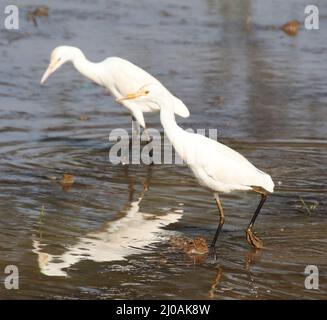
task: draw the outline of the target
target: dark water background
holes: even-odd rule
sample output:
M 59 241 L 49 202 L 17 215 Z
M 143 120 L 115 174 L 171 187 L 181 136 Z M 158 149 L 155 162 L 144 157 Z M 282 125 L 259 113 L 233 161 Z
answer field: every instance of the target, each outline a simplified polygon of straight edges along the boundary
M 156 2 L 148 0 L 106 1 L 42 1 L 50 7 L 50 16 L 38 18 L 38 28 L 26 19 L 26 12 L 43 2 L 31 0 L 20 2 L 20 31 L 0 30 L 0 271 L 10 264 L 18 265 L 20 273 L 20 289 L 8 291 L 1 285 L 5 275 L 0 273 L 0 298 L 102 298 L 273 299 L 326 298 L 327 287 L 326 194 L 327 148 L 327 84 L 327 2 L 315 1 L 320 10 L 320 31 L 306 31 L 303 24 L 306 1 L 190 0 Z M 217 222 L 217 212 L 211 195 L 199 187 L 187 167 L 160 165 L 112 166 L 108 160 L 110 130 L 117 128 L 130 128 L 130 118 L 126 109 L 117 104 L 104 91 L 79 75 L 72 66 L 64 65 L 42 88 L 39 83 L 53 48 L 63 44 L 79 46 L 91 61 L 99 61 L 108 56 L 120 56 L 130 60 L 156 76 L 190 108 L 191 118 L 177 120 L 185 128 L 218 128 L 219 140 L 242 153 L 261 169 L 271 174 L 277 186 L 276 191 L 268 200 L 254 228 L 264 241 L 266 249 L 253 253 L 246 242 L 244 231 L 258 202 L 257 195 L 243 193 L 221 196 L 226 216 L 226 223 L 218 243 L 217 260 L 194 261 L 182 253 L 172 249 L 168 241 L 172 235 L 193 237 L 200 235 L 211 241 Z M 320 272 L 320 287 L 318 291 L 304 289 L 304 268 L 310 264 L 318 265 Z M 76 182 L 68 192 L 56 182 L 49 180 L 49 176 L 61 177 L 64 172 L 73 173 Z M 290 19 L 298 19 L 301 23 L 299 34 L 291 38 L 278 28 Z M 149 127 L 161 129 L 158 115 L 145 115 Z M 300 197 L 308 204 L 316 205 L 310 214 L 301 206 Z M 79 120 L 81 113 L 90 116 L 88 121 Z M 217 275 L 222 274 L 219 283 L 213 286 Z M 1 12 L 7 3 L 1 0 Z

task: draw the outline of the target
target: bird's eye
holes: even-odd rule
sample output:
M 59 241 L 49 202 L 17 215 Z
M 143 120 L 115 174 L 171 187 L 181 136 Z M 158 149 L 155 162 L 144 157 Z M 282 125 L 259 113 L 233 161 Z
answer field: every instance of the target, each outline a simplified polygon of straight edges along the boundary
M 149 94 L 149 90 L 147 90 L 146 89 L 145 94 Z
M 60 56 L 57 60 L 58 63 L 61 59 L 61 58 Z

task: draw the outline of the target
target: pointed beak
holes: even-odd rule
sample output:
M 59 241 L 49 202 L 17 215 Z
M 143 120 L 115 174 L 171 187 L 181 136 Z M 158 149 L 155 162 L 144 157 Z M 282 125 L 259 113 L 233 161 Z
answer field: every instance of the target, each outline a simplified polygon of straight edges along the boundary
M 50 63 L 47 69 L 43 75 L 41 80 L 40 83 L 40 84 L 44 84 L 44 83 L 48 78 L 54 71 L 55 70 L 53 66 Z
M 149 93 L 148 90 L 141 89 L 136 92 L 134 93 L 129 93 L 125 96 L 116 99 L 117 102 L 121 102 L 127 100 L 132 100 L 140 97 L 145 96 Z
M 49 76 L 57 70 L 63 63 L 60 60 L 62 59 L 58 59 L 58 60 L 50 62 L 50 63 L 47 69 L 43 75 L 41 80 L 40 83 L 41 84 L 42 84 L 47 80 Z
M 122 96 L 124 97 L 118 98 L 116 100 L 117 102 L 121 102 L 127 100 L 131 100 L 136 98 L 139 97 L 135 95 L 137 94 L 127 94 L 127 96 Z

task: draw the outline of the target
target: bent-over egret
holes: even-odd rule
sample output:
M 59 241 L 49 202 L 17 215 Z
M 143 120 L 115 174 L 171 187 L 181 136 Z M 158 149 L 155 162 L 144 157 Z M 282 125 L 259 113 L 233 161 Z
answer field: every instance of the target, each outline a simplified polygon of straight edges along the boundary
M 256 248 L 263 248 L 263 241 L 253 233 L 252 229 L 256 219 L 267 197 L 268 193 L 274 192 L 274 183 L 269 175 L 259 170 L 242 155 L 230 148 L 218 142 L 199 134 L 191 133 L 184 130 L 176 123 L 173 107 L 172 97 L 166 94 L 155 84 L 150 84 L 140 89 L 141 92 L 146 92 L 146 95 L 135 99 L 157 103 L 160 108 L 160 117 L 161 123 L 168 138 L 181 158 L 190 168 L 201 185 L 213 192 L 219 212 L 220 220 L 214 237 L 211 246 L 215 246 L 217 239 L 225 220 L 224 215 L 224 211 L 219 198 L 218 193 L 228 193 L 234 191 L 253 191 L 261 194 L 261 200 L 254 214 L 246 231 L 246 237 L 249 244 Z M 132 97 L 125 97 L 124 100 L 130 100 Z
M 146 125 L 144 119 L 143 112 L 158 112 L 160 109 L 158 104 L 147 101 L 140 103 L 136 100 L 130 101 L 120 101 L 124 97 L 135 98 L 146 93 L 137 89 L 151 83 L 156 83 L 159 90 L 172 97 L 175 113 L 183 117 L 189 117 L 189 111 L 181 100 L 171 94 L 158 80 L 142 69 L 128 61 L 118 57 L 110 57 L 98 63 L 93 63 L 88 60 L 80 49 L 72 46 L 58 46 L 52 52 L 50 58 L 50 63 L 41 80 L 42 85 L 50 75 L 66 62 L 72 62 L 74 66 L 79 72 L 99 85 L 105 87 L 116 99 L 116 101 L 121 103 L 130 111 L 133 118 L 137 121 L 139 125 L 145 129 L 147 136 Z

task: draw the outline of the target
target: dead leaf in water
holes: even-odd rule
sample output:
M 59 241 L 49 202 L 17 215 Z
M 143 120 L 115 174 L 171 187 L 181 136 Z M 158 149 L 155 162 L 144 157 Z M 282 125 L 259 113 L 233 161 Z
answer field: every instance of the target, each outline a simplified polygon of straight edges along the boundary
M 184 250 L 188 255 L 203 255 L 207 253 L 209 251 L 207 243 L 205 239 L 201 237 L 194 237 L 196 238 L 189 240 Z
M 81 114 L 79 118 L 79 120 L 84 121 L 86 121 L 90 119 L 91 118 L 87 115 L 83 114 Z
M 62 178 L 61 177 L 60 183 L 62 187 L 65 191 L 69 190 L 74 182 L 74 178 L 73 175 L 65 173 Z
M 185 253 L 192 258 L 199 257 L 203 256 L 208 253 L 209 249 L 208 250 L 208 245 L 206 241 L 203 237 L 197 237 L 193 238 L 181 237 L 173 236 L 175 237 L 171 237 L 169 241 L 171 246 L 175 249 L 183 251 Z
M 169 238 L 169 244 L 171 245 L 173 249 L 183 250 L 186 244 L 187 244 L 188 238 L 185 237 L 173 236 Z
M 44 5 L 40 5 L 33 11 L 28 11 L 27 14 L 27 19 L 28 21 L 32 21 L 35 27 L 36 26 L 37 28 L 37 22 L 36 17 L 44 16 L 48 16 L 49 14 L 49 7 L 48 7 Z
M 223 105 L 224 103 L 224 97 L 222 96 L 218 96 L 214 98 L 214 104 L 219 105 Z
M 165 10 L 161 10 L 160 13 L 161 16 L 166 17 L 171 17 L 172 15 L 172 14 Z
M 283 31 L 290 36 L 296 36 L 298 32 L 300 24 L 297 20 L 292 20 L 283 25 L 282 28 Z

